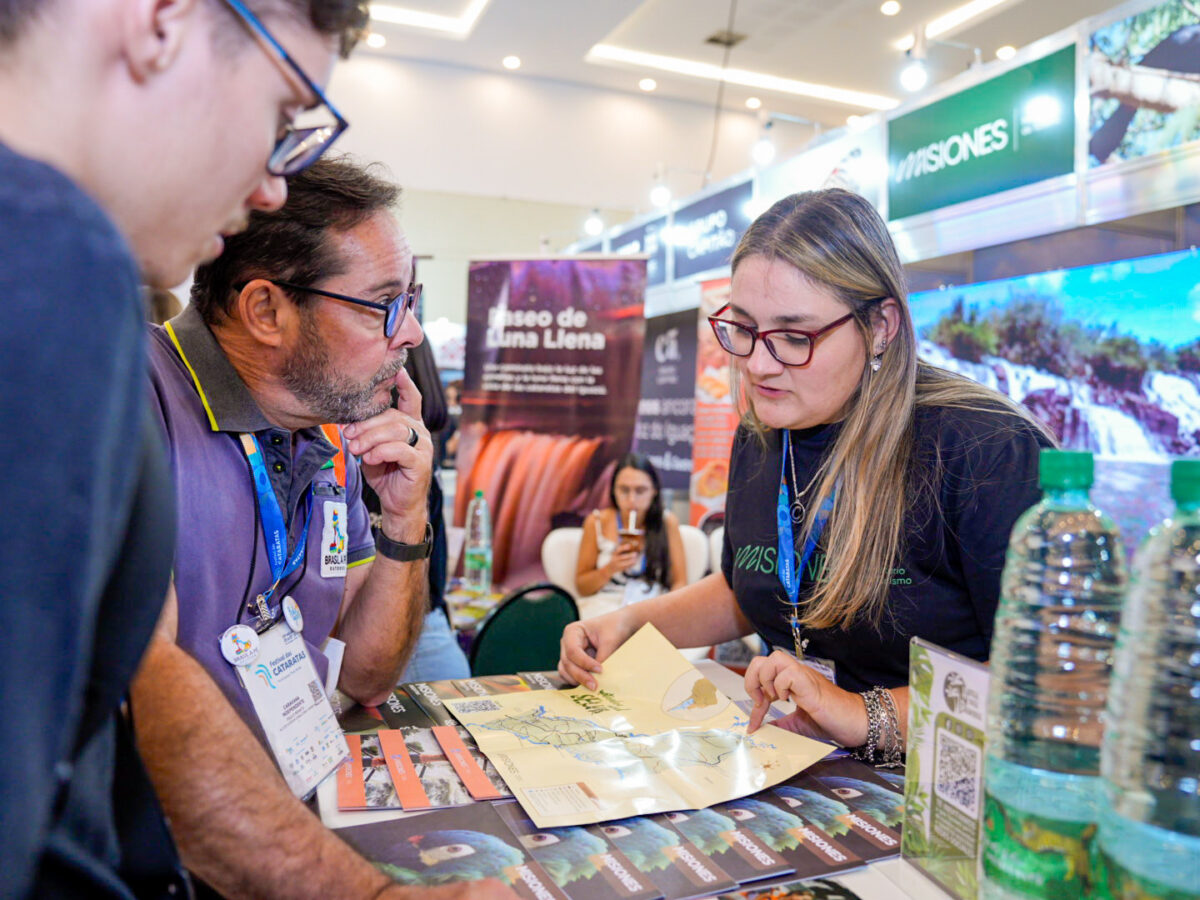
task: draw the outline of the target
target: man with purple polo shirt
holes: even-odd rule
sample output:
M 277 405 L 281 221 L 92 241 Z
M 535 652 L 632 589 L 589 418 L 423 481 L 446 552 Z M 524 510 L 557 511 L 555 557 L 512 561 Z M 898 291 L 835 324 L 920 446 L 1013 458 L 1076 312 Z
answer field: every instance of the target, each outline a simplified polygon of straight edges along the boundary
M 248 228 L 227 240 L 223 255 L 197 269 L 188 308 L 150 335 L 151 380 L 175 483 L 179 522 L 172 600 L 136 684 L 138 738 L 188 867 L 221 895 L 264 897 L 514 897 L 494 881 L 432 889 L 382 887 L 361 858 L 344 859 L 347 849 L 298 800 L 339 763 L 346 749 L 322 686 L 334 684 L 359 703 L 377 704 L 391 691 L 417 639 L 427 606 L 427 561 L 431 541 L 426 506 L 432 460 L 432 441 L 421 420 L 419 394 L 403 368 L 408 349 L 424 338 L 412 310 L 421 288 L 412 283 L 412 253 L 391 212 L 399 188 L 347 159 L 323 159 L 288 181 L 288 201 L 279 211 L 251 213 Z M 382 532 L 374 543 L 360 490 L 364 477 L 381 499 Z M 343 647 L 339 676 L 322 648 L 333 634 Z M 323 423 L 343 424 L 340 452 L 322 429 Z

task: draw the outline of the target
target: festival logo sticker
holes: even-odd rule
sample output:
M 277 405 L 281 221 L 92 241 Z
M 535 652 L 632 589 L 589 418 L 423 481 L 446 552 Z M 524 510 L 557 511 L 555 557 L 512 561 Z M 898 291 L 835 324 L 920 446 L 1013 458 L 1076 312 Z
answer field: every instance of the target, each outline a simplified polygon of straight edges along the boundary
M 346 531 L 347 503 L 327 500 L 324 504 L 324 521 L 321 542 L 321 560 L 320 573 L 322 578 L 344 577 L 347 571 L 348 553 Z
M 220 644 L 222 655 L 232 666 L 248 667 L 258 659 L 260 647 L 259 635 L 249 625 L 233 625 L 221 635 Z

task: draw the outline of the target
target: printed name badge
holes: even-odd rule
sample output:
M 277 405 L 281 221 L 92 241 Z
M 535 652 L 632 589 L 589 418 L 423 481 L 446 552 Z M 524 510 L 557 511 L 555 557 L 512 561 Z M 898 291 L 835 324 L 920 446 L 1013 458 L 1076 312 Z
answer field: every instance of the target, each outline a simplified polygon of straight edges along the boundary
M 278 623 L 261 636 L 257 662 L 249 666 L 239 666 L 235 669 L 247 691 L 276 761 L 289 787 L 297 797 L 305 798 L 349 756 L 349 749 L 301 633 L 282 623 Z
M 806 655 L 801 662 L 821 675 L 831 682 L 836 683 L 836 663 L 832 660 Z
M 322 578 L 344 577 L 347 570 L 348 553 L 347 524 L 347 503 L 327 500 L 324 504 L 324 521 L 321 539 L 321 557 L 320 574 Z

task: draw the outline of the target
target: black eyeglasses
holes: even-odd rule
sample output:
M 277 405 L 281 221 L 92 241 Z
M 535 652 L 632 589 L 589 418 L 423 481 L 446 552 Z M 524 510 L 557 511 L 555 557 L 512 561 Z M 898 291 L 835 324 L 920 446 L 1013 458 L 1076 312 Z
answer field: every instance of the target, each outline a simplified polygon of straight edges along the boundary
M 749 357 L 753 352 L 756 340 L 762 339 L 770 355 L 781 364 L 791 367 L 805 367 L 811 360 L 814 347 L 820 337 L 854 318 L 854 314 L 850 313 L 815 331 L 792 329 L 776 329 L 760 331 L 750 326 L 718 317 L 729 309 L 728 304 L 707 318 L 722 348 L 732 355 L 739 357 Z
M 285 289 L 313 294 L 378 310 L 385 313 L 384 324 L 384 333 L 387 338 L 391 338 L 402 325 L 409 310 L 415 306 L 421 297 L 423 286 L 418 283 L 384 303 L 379 303 L 319 289 L 297 285 L 282 281 L 271 281 L 276 285 Z
M 299 115 L 305 122 L 293 121 L 285 126 L 275 145 L 267 164 L 267 171 L 274 176 L 286 176 L 300 172 L 318 159 L 349 126 L 348 122 L 338 111 L 314 82 L 253 13 L 239 0 L 224 0 L 270 54 L 286 65 L 318 101 Z

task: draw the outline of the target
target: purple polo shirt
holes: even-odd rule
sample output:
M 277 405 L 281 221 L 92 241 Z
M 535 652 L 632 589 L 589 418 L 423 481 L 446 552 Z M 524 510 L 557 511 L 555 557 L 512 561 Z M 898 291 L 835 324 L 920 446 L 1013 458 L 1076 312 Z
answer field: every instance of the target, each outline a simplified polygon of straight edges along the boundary
M 304 615 L 303 637 L 323 680 L 328 662 L 319 647 L 333 629 L 343 597 L 344 575 L 322 576 L 323 543 L 344 539 L 350 568 L 371 561 L 375 552 L 366 509 L 361 498 L 360 469 L 354 457 L 346 454 L 346 485 L 339 485 L 330 461 L 335 451 L 317 427 L 292 432 L 269 423 L 198 312 L 191 305 L 164 327 L 151 326 L 149 348 L 152 390 L 167 442 L 177 498 L 178 532 L 174 568 L 179 614 L 177 642 L 204 666 L 245 720 L 258 732 L 257 721 L 246 693 L 230 664 L 221 655 L 218 638 L 230 625 L 258 623 L 253 599 L 273 584 L 250 467 L 240 440 L 241 433 L 253 433 L 258 439 L 272 486 L 289 529 L 289 554 L 303 530 L 310 485 L 313 501 L 304 562 L 282 580 L 270 602 L 276 612 L 283 596 L 292 595 Z M 336 504 L 348 504 L 347 514 L 332 522 Z

